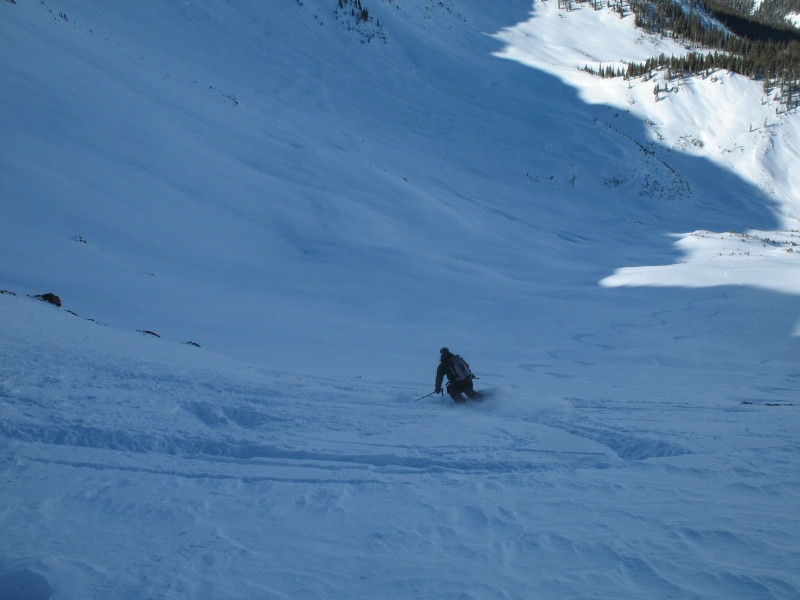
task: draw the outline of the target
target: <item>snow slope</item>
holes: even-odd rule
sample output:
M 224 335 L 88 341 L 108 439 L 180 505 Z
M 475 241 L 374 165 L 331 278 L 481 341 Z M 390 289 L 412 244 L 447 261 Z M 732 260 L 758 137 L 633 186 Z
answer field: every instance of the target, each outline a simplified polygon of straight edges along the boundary
M 746 228 L 741 233 L 701 231 L 677 232 L 675 246 L 685 255 L 679 263 L 667 266 L 623 268 L 601 282 L 609 286 L 628 285 L 683 286 L 750 285 L 792 294 L 800 294 L 800 257 L 793 252 L 800 238 L 800 147 L 800 115 L 795 111 L 787 113 L 779 102 L 766 99 L 761 85 L 740 75 L 720 71 L 707 77 L 667 80 L 665 69 L 649 80 L 602 79 L 577 70 L 587 64 L 596 70 L 609 65 L 624 69 L 628 62 L 640 62 L 657 55 L 680 56 L 688 51 L 672 40 L 644 34 L 634 27 L 632 13 L 622 19 L 610 9 L 595 11 L 586 5 L 568 13 L 550 2 L 539 1 L 531 19 L 506 30 L 497 36 L 508 45 L 497 55 L 552 73 L 577 90 L 587 102 L 607 105 L 639 117 L 649 127 L 648 141 L 676 152 L 702 157 L 722 168 L 736 173 L 758 188 L 774 205 L 781 231 Z M 655 85 L 662 89 L 656 101 Z
M 594 57 L 605 63 L 644 57 L 667 42 L 638 38 L 629 21 L 586 9 L 560 15 L 553 6 L 514 1 L 372 0 L 369 23 L 357 23 L 327 0 L 259 4 L 219 0 L 125 3 L 20 0 L 0 4 L 0 132 L 0 288 L 17 294 L 0 294 L 0 593 L 25 580 L 57 598 L 251 598 L 255 597 L 516 598 L 798 598 L 797 337 L 796 256 L 771 243 L 796 215 L 796 115 L 778 115 L 758 134 L 762 112 L 757 85 L 720 73 L 653 100 L 652 85 L 599 79 L 575 70 Z M 439 397 L 412 402 L 431 390 L 440 345 L 466 356 L 489 399 L 461 408 Z M 771 270 L 748 279 L 719 279 L 746 258 Z M 700 263 L 734 243 L 751 254 Z M 62 309 L 26 297 L 46 292 L 60 294 Z
M 484 404 L 465 408 L 440 400 L 409 404 L 421 387 L 408 383 L 387 384 L 356 378 L 325 378 L 248 368 L 199 350 L 98 326 L 30 300 L 0 297 L 4 329 L 2 370 L 3 500 L 2 570 L 10 574 L 26 569 L 44 575 L 56 590 L 55 598 L 219 598 L 324 597 L 447 598 L 612 597 L 791 598 L 797 594 L 797 408 L 761 404 L 781 359 L 763 365 L 749 405 L 677 394 L 655 400 L 618 393 L 613 398 L 587 394 L 563 398 L 499 386 Z M 677 374 L 687 367 L 643 351 L 630 356 L 628 370 L 658 361 Z M 529 365 L 529 374 L 543 388 L 551 378 L 545 365 Z M 581 380 L 581 366 L 564 364 L 557 377 Z

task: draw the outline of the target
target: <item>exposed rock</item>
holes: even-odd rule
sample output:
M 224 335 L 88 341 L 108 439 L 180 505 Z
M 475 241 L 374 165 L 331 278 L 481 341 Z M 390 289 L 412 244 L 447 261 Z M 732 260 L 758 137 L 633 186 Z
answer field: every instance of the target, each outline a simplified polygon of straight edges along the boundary
M 54 305 L 61 308 L 62 304 L 60 298 L 56 295 L 52 293 L 44 293 L 46 294 L 35 295 L 31 297 Z
M 138 332 L 160 338 L 160 335 L 152 331 L 148 330 L 135 330 Z

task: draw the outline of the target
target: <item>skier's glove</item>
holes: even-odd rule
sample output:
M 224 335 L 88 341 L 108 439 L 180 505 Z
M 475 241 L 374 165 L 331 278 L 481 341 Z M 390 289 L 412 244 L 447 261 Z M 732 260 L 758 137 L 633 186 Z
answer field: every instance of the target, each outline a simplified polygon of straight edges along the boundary
M 442 389 L 443 388 L 440 387 L 436 388 L 434 393 L 436 394 L 440 394 L 442 393 Z

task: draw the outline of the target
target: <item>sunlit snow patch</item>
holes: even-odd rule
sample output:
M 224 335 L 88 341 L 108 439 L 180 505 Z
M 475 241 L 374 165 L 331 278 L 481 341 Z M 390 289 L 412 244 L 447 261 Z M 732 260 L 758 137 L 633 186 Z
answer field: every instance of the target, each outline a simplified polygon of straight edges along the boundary
M 796 27 L 800 28 L 800 13 L 791 13 L 786 16 L 786 20 Z
M 574 88 L 585 102 L 618 107 L 640 118 L 651 135 L 651 141 L 669 149 L 699 156 L 735 173 L 762 190 L 766 201 L 775 205 L 784 231 L 754 231 L 738 234 L 708 232 L 678 233 L 676 246 L 686 254 L 677 265 L 622 268 L 600 283 L 604 286 L 661 286 L 702 287 L 722 285 L 745 285 L 800 295 L 800 256 L 790 244 L 799 242 L 796 230 L 800 230 L 800 156 L 800 118 L 796 110 L 787 113 L 781 99 L 773 94 L 767 99 L 760 83 L 736 74 L 718 70 L 707 77 L 665 80 L 665 71 L 658 72 L 653 79 L 600 78 L 582 70 L 587 66 L 598 72 L 601 67 L 625 68 L 630 61 L 639 63 L 662 54 L 680 56 L 690 51 L 675 41 L 636 30 L 632 13 L 622 18 L 611 9 L 593 10 L 588 4 L 578 5 L 571 11 L 559 9 L 555 1 L 538 1 L 530 19 L 494 35 L 506 45 L 496 55 L 550 73 Z M 655 85 L 670 91 L 654 95 Z
M 800 230 L 768 233 L 752 231 L 743 234 L 733 233 L 720 234 L 707 231 L 699 231 L 680 236 L 675 245 L 686 254 L 686 260 L 677 264 L 661 266 L 622 268 L 600 282 L 605 287 L 631 286 L 680 287 L 705 287 L 725 285 L 746 285 L 779 292 L 800 295 Z

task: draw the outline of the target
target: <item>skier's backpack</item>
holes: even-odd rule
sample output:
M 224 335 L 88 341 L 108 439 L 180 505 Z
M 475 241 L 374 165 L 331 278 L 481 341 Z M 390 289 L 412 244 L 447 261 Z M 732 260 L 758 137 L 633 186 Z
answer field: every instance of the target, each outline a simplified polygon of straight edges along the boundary
M 453 355 L 450 360 L 451 371 L 455 378 L 456 382 L 462 382 L 472 378 L 472 374 L 467 363 L 458 355 Z

